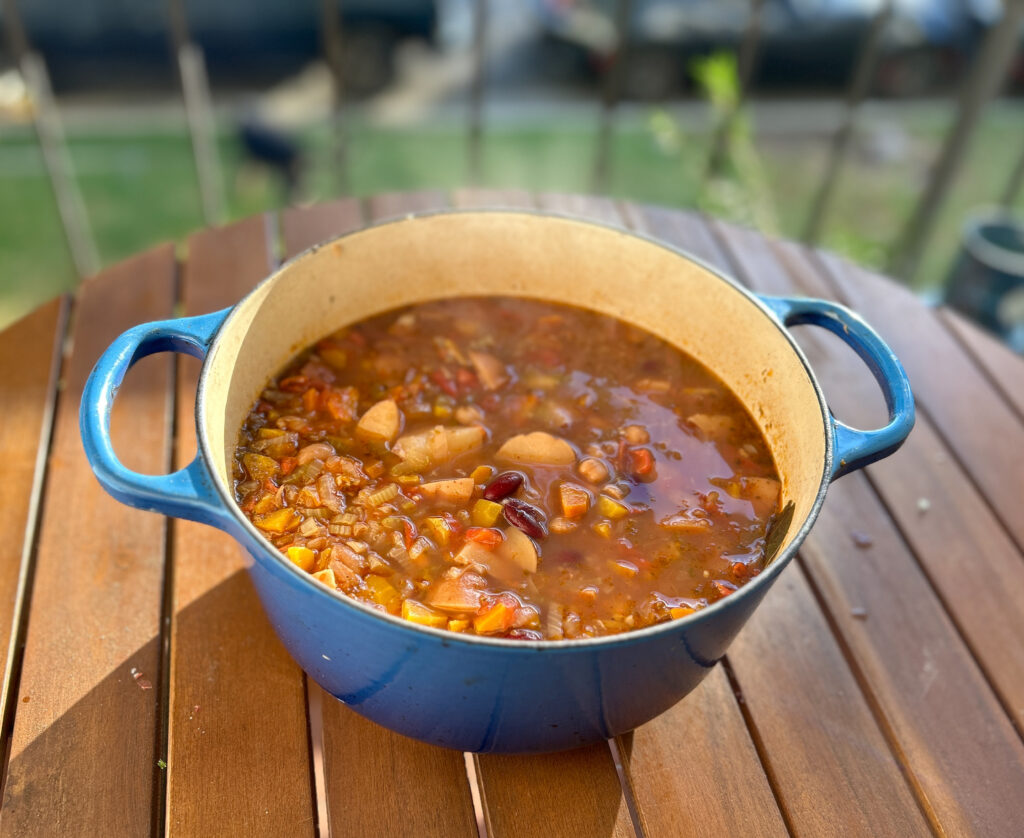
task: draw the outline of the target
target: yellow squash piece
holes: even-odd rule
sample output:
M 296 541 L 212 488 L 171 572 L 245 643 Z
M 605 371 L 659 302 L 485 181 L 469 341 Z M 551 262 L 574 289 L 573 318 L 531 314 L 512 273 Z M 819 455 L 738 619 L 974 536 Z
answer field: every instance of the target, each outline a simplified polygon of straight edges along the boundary
M 273 458 L 257 453 L 245 453 L 242 458 L 245 468 L 251 479 L 261 482 L 277 475 L 280 469 L 279 465 Z
M 602 495 L 598 497 L 597 507 L 598 511 L 601 515 L 614 520 L 626 517 L 630 511 L 628 507 L 620 502 L 606 495 Z
M 313 570 L 316 560 L 316 556 L 314 551 L 304 546 L 292 546 L 287 548 L 286 554 L 288 559 L 305 572 L 309 572 Z
M 279 534 L 297 529 L 301 522 L 301 518 L 292 508 L 283 508 L 265 515 L 256 516 L 253 521 L 256 526 L 264 531 Z
M 475 526 L 480 527 L 493 527 L 501 517 L 503 508 L 501 504 L 483 499 L 477 500 L 472 509 L 472 520 Z
M 448 619 L 445 615 L 414 600 L 407 599 L 402 604 L 402 617 L 410 622 L 442 629 L 447 626 Z

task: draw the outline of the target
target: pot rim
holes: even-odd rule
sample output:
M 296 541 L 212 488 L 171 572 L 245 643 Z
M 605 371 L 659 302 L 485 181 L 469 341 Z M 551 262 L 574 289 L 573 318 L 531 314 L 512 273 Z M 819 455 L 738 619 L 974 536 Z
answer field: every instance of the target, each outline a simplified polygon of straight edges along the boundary
M 335 242 L 371 229 L 442 215 L 504 214 L 537 216 L 588 225 L 638 238 L 700 266 L 720 281 L 726 282 L 762 311 L 783 336 L 804 367 L 819 404 L 825 440 L 825 454 L 820 483 L 810 510 L 788 546 L 778 554 L 762 572 L 729 595 L 690 615 L 677 619 L 609 636 L 556 640 L 524 640 L 471 635 L 417 624 L 378 610 L 339 591 L 333 591 L 321 584 L 284 557 L 241 511 L 229 487 L 224 484 L 217 470 L 207 466 L 211 481 L 224 506 L 244 532 L 258 543 L 265 558 L 268 553 L 279 569 L 283 568 L 308 587 L 311 593 L 329 597 L 353 609 L 357 615 L 374 617 L 392 626 L 425 634 L 448 645 L 464 644 L 473 647 L 488 647 L 547 653 L 629 645 L 703 623 L 773 583 L 775 578 L 794 556 L 816 520 L 824 500 L 833 473 L 834 431 L 824 393 L 806 356 L 790 332 L 771 309 L 754 293 L 726 274 L 685 250 L 645 233 L 627 229 L 618 225 L 551 210 L 494 206 L 481 208 L 448 208 L 413 212 L 381 219 L 315 244 L 284 261 L 234 305 L 216 332 L 200 371 L 194 411 L 198 450 L 207 465 L 213 462 L 203 420 L 207 377 L 217 358 L 221 335 L 229 328 L 244 302 L 304 258 Z

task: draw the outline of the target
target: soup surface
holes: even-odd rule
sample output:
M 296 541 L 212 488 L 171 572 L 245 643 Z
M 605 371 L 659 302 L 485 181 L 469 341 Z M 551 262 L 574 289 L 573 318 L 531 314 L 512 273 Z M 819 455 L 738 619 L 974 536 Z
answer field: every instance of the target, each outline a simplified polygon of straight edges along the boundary
M 246 516 L 288 559 L 326 585 L 414 623 L 481 635 L 527 639 L 559 639 L 607 635 L 683 617 L 733 592 L 763 569 L 767 528 L 779 510 L 780 482 L 763 436 L 736 397 L 702 365 L 659 338 L 614 318 L 578 308 L 517 298 L 489 297 L 437 301 L 393 311 L 341 330 L 300 354 L 265 389 L 243 426 L 235 458 L 235 494 Z

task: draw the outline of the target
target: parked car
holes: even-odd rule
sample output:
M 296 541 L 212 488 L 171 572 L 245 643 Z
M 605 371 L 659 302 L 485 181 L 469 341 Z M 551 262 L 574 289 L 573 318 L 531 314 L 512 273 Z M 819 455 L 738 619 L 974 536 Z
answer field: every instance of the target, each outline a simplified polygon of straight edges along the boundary
M 166 0 L 74 0 L 17 0 L 21 16 L 33 46 L 45 56 L 55 87 L 147 85 L 175 79 L 168 51 L 171 38 Z M 288 75 L 322 53 L 321 0 L 183 0 L 190 36 L 203 50 L 209 72 L 218 84 L 263 84 Z M 347 92 L 358 95 L 375 92 L 393 77 L 395 47 L 401 40 L 415 37 L 434 44 L 437 21 L 436 0 L 339 0 Z
M 759 87 L 824 88 L 845 85 L 882 0 L 763 0 L 754 81 Z M 746 30 L 751 10 L 751 0 L 633 0 L 628 30 L 628 59 L 624 67 L 624 95 L 635 98 L 658 99 L 687 87 L 692 60 L 718 50 L 736 50 Z M 876 92 L 894 97 L 925 94 L 952 80 L 968 60 L 985 28 L 998 20 L 1001 10 L 999 0 L 895 0 L 893 13 L 884 32 L 882 52 L 876 78 Z M 547 38 L 582 51 L 592 71 L 602 74 L 619 48 L 614 18 L 617 0 L 541 0 L 541 13 Z

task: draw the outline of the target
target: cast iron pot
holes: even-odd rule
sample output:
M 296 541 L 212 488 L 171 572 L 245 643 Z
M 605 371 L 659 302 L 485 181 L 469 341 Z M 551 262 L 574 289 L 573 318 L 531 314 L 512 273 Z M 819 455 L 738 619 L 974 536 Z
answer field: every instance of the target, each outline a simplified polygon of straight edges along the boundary
M 624 231 L 563 217 L 522 212 L 474 211 L 427 214 L 389 222 L 317 246 L 288 262 L 234 307 L 217 313 L 140 325 L 122 334 L 106 351 L 89 377 L 81 407 L 81 429 L 88 458 L 103 488 L 127 505 L 210 524 L 229 533 L 247 549 L 252 582 L 279 637 L 300 666 L 327 691 L 361 714 L 395 731 L 434 744 L 473 752 L 539 752 L 570 748 L 623 733 L 660 714 L 690 692 L 712 668 L 795 552 L 817 516 L 830 480 L 894 452 L 913 427 L 913 397 L 903 368 L 881 339 L 852 312 L 826 301 L 755 296 L 681 251 Z M 718 374 L 741 399 L 766 435 L 780 472 L 785 513 L 773 535 L 774 557 L 765 571 L 736 593 L 687 618 L 611 637 L 536 643 L 463 635 L 407 623 L 325 588 L 284 558 L 240 512 L 233 497 L 231 461 L 240 426 L 267 381 L 299 350 L 342 326 L 402 305 L 444 297 L 483 294 L 519 295 L 580 305 L 630 321 L 686 350 Z M 196 403 L 197 457 L 185 468 L 166 476 L 140 475 L 119 464 L 108 433 L 112 401 L 127 370 L 143 356 L 168 349 L 204 358 Z M 806 360 L 785 327 L 801 322 L 826 327 L 852 346 L 870 367 L 884 392 L 891 421 L 881 430 L 857 431 L 833 419 Z

